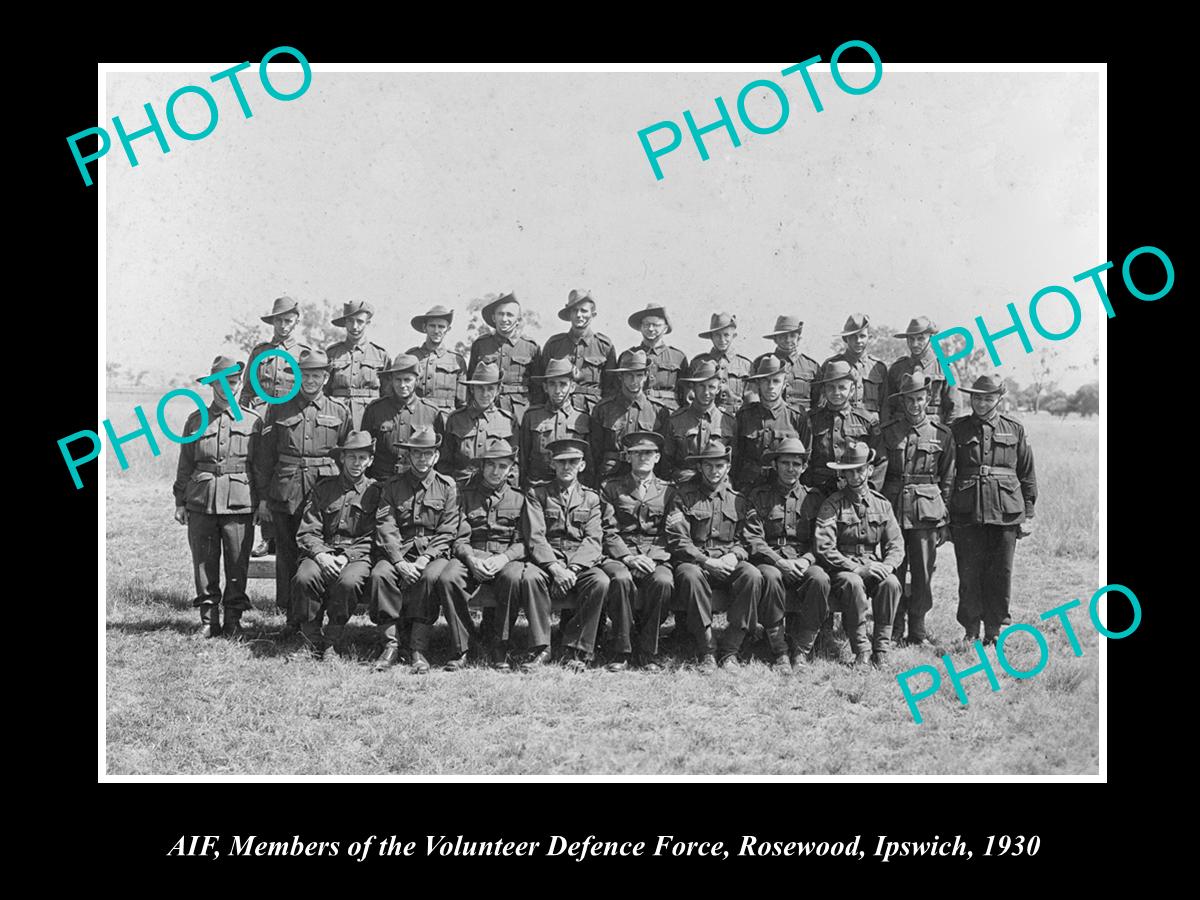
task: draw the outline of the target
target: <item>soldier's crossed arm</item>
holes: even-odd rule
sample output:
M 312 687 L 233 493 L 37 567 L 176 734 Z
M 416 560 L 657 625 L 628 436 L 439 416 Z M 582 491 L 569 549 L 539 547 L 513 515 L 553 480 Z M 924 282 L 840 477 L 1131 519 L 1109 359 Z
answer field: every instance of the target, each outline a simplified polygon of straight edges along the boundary
M 858 564 L 841 553 L 838 547 L 838 539 L 836 518 L 838 510 L 832 502 L 826 501 L 821 507 L 816 518 L 814 534 L 814 544 L 817 559 L 830 571 L 854 572 L 859 568 Z

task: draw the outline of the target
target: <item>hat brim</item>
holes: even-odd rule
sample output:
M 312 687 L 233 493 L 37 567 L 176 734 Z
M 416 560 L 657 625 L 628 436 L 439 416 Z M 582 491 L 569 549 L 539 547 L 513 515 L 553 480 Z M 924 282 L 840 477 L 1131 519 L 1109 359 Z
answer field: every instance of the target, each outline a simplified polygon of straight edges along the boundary
M 374 454 L 374 441 L 369 445 L 364 446 L 342 447 L 335 447 L 330 452 L 339 454 L 346 451 L 357 450 L 364 450 Z
M 346 315 L 340 316 L 331 320 L 331 324 L 337 327 L 345 327 L 345 323 L 351 318 L 359 313 L 355 313 L 348 316 Z M 373 313 L 368 310 L 361 310 L 358 312 L 366 312 L 369 319 L 373 319 Z
M 922 335 L 932 335 L 937 332 L 931 328 L 914 332 L 908 331 L 901 333 L 895 333 L 891 336 L 895 338 L 902 338 L 900 339 Z
M 466 385 L 498 385 L 503 383 L 503 375 L 494 380 L 484 380 L 464 379 L 459 383 Z
M 719 380 L 721 375 L 717 372 L 712 373 L 714 374 L 700 377 L 690 377 L 678 376 L 677 381 L 689 383 L 701 383 L 713 380 Z
M 731 327 L 737 327 L 737 322 L 732 322 L 725 325 L 700 332 L 696 335 L 701 338 L 710 339 L 716 333 Z
M 662 446 L 646 439 L 633 446 L 622 447 L 623 452 L 660 452 L 664 451 Z
M 530 380 L 547 380 L 555 378 L 569 378 L 573 381 L 578 382 L 579 380 L 574 373 L 574 370 L 567 372 L 552 374 L 530 375 Z M 608 370 L 612 372 L 616 370 Z
M 210 379 L 218 372 L 211 372 L 205 376 L 200 376 L 195 379 L 195 383 L 211 384 L 215 383 L 211 381 L 205 381 L 206 378 Z M 245 372 L 245 364 L 237 361 L 238 370 L 232 375 L 239 377 L 243 376 Z M 224 370 L 216 370 L 220 372 Z
M 798 333 L 802 331 L 805 323 L 800 323 L 797 327 L 790 329 L 774 331 L 763 335 L 764 338 L 773 338 L 778 336 L 787 334 Z
M 435 450 L 440 449 L 443 440 L 439 439 L 438 443 L 432 444 L 420 444 L 420 445 L 405 443 L 396 443 L 395 446 L 406 450 Z
M 717 460 L 729 460 L 731 455 L 731 448 L 727 448 L 724 454 L 720 455 L 690 455 L 685 458 L 690 461 Z
M 929 385 L 923 385 L 920 387 L 916 387 L 905 390 L 899 390 L 890 394 L 889 397 L 896 397 L 919 392 L 920 391 L 929 391 Z
M 608 370 L 611 373 L 618 373 L 616 374 L 631 372 L 645 372 L 649 370 L 649 365 L 641 367 L 615 367 Z
M 421 333 L 425 333 L 426 323 L 431 319 L 445 319 L 448 325 L 452 325 L 453 319 L 453 310 L 445 315 L 432 315 L 426 314 L 413 317 L 410 321 L 412 328 Z
M 565 321 L 570 321 L 572 314 L 572 310 L 586 302 L 591 302 L 595 308 L 595 301 L 590 297 L 584 297 L 560 309 L 557 313 L 559 319 Z
M 869 323 L 861 328 L 849 331 L 843 331 L 834 335 L 840 337 L 844 337 L 859 333 L 869 328 Z
M 1007 393 L 1007 388 L 1001 386 L 995 389 L 990 389 L 986 390 L 966 387 L 960 387 L 959 390 L 964 393 L 973 394 L 998 394 L 1002 396 Z
M 862 468 L 873 463 L 870 458 L 860 463 L 848 463 L 833 461 L 825 463 L 828 468 L 838 470 L 844 470 Z
M 640 330 L 640 326 L 643 319 L 648 316 L 653 315 L 664 319 L 666 326 L 665 334 L 669 334 L 673 331 L 673 327 L 669 317 L 665 309 L 659 308 L 651 308 L 638 311 L 631 315 L 627 321 L 629 326 L 636 330 Z
M 822 379 L 812 379 L 811 384 L 826 384 L 844 380 L 855 381 L 854 373 L 848 373 L 846 374 L 837 376 L 832 378 Z
M 787 375 L 787 371 L 781 368 L 781 369 L 771 372 L 759 374 L 751 374 L 743 376 L 743 380 L 762 380 L 777 375 Z
M 803 453 L 792 450 L 783 451 L 769 450 L 763 453 L 763 459 L 768 461 L 773 460 L 779 456 L 788 455 L 801 456 L 804 460 L 808 460 L 811 456 L 811 451 L 806 449 Z
M 291 313 L 295 313 L 299 316 L 299 310 L 294 308 L 293 309 L 281 311 L 281 312 L 259 317 L 264 323 L 271 324 L 277 317 Z

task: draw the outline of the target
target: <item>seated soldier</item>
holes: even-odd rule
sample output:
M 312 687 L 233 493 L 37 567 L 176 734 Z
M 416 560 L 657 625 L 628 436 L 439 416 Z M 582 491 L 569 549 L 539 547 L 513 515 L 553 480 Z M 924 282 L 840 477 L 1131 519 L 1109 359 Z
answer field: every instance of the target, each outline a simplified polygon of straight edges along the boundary
M 869 664 L 881 667 L 890 649 L 890 637 L 901 590 L 895 571 L 905 557 L 899 524 L 887 499 L 870 487 L 872 450 L 860 443 L 849 446 L 840 461 L 827 462 L 827 466 L 842 475 L 845 486 L 827 498 L 818 511 L 815 540 L 817 559 L 830 574 L 830 594 L 833 607 L 842 612 L 844 629 L 855 654 L 854 667 L 862 668 Z M 868 659 L 867 626 L 868 596 L 871 600 L 874 627 L 870 644 L 873 650 Z
M 303 641 L 295 656 L 319 659 L 338 658 L 344 626 L 354 613 L 367 585 L 371 570 L 370 555 L 379 490 L 374 481 L 365 474 L 372 461 L 373 441 L 365 431 L 352 431 L 337 447 L 334 454 L 340 469 L 340 475 L 324 478 L 317 482 L 305 503 L 297 536 L 300 561 L 292 581 L 292 618 L 298 623 Z M 322 630 L 322 622 L 327 614 L 329 623 Z
M 763 525 L 764 543 L 752 546 L 753 558 L 764 577 L 763 595 L 758 614 L 765 626 L 775 666 L 791 665 L 793 671 L 804 670 L 810 660 L 816 635 L 828 614 L 829 576 L 816 562 L 812 544 L 814 523 L 823 498 L 819 493 L 801 484 L 800 479 L 809 457 L 808 450 L 799 438 L 785 438 L 766 458 L 773 466 L 772 480 L 751 490 L 749 496 Z M 783 622 L 785 614 L 790 648 L 785 649 L 783 626 L 768 624 Z
M 384 638 L 384 645 L 374 667 L 380 672 L 395 664 L 400 656 L 398 626 L 402 616 L 411 622 L 410 644 L 412 673 L 425 675 L 430 667 L 426 656 L 431 626 L 438 614 L 436 584 L 459 528 L 458 492 L 453 479 L 433 470 L 438 460 L 439 437 L 432 428 L 420 428 L 401 446 L 408 454 L 408 470 L 386 481 L 380 487 L 373 551 L 374 564 L 369 586 L 370 614 Z
M 716 437 L 686 459 L 689 465 L 698 465 L 698 476 L 673 488 L 668 498 L 664 534 L 675 565 L 675 594 L 686 610 L 688 625 L 696 641 L 701 669 L 715 669 L 718 646 L 712 635 L 713 608 L 712 584 L 726 587 L 730 595 L 726 629 L 720 643 L 721 665 L 734 669 L 746 631 L 751 627 L 762 595 L 763 576 L 749 561 L 748 543 L 762 540 L 762 529 L 755 508 L 730 485 L 727 477 L 730 466 L 730 450 Z
M 542 568 L 534 569 L 533 592 L 536 602 L 543 604 L 564 599 L 573 592 L 579 604 L 574 616 L 563 626 L 564 664 L 571 671 L 583 671 L 592 657 L 610 580 L 600 567 L 602 559 L 602 500 L 597 492 L 581 484 L 579 478 L 586 467 L 587 443 L 574 439 L 563 439 L 550 445 L 551 460 L 555 471 L 555 480 L 528 490 L 522 523 L 529 555 Z M 527 665 L 532 668 L 549 660 L 548 646 L 533 657 Z
M 659 461 L 663 442 L 662 436 L 652 432 L 631 432 L 621 440 L 631 469 L 629 474 L 613 476 L 605 481 L 600 493 L 604 500 L 604 552 L 608 559 L 601 567 L 611 580 L 607 604 L 614 631 L 614 648 L 618 658 L 607 666 L 609 671 L 621 671 L 628 667 L 635 645 L 631 632 L 636 627 L 636 664 L 648 671 L 662 671 L 657 659 L 660 625 L 669 613 L 674 581 L 662 528 L 666 497 L 669 483 L 655 476 L 654 470 Z

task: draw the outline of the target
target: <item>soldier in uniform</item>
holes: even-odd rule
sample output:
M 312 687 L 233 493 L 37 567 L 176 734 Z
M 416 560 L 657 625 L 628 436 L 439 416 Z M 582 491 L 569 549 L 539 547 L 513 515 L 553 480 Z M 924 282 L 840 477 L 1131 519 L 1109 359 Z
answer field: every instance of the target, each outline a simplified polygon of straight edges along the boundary
M 757 617 L 764 623 L 775 667 L 789 665 L 798 673 L 808 666 L 817 633 L 828 614 L 830 583 L 827 573 L 816 563 L 813 542 L 815 520 L 823 499 L 822 495 L 801 483 L 800 477 L 806 467 L 809 451 L 798 437 L 786 437 L 767 453 L 772 463 L 771 479 L 756 486 L 748 494 L 763 527 L 763 541 L 751 545 L 752 558 L 765 580 Z M 784 633 L 785 613 L 787 643 Z
M 277 547 L 276 568 L 276 606 L 288 612 L 288 634 L 295 624 L 289 590 L 299 561 L 296 537 L 303 505 L 319 477 L 338 475 L 338 468 L 331 454 L 351 430 L 351 413 L 341 401 L 326 396 L 321 392 L 328 377 L 328 358 L 323 351 L 305 350 L 300 353 L 301 388 L 297 395 L 283 403 L 268 407 L 263 421 L 262 436 L 254 462 L 256 495 L 259 499 L 256 519 L 274 524 Z
M 512 292 L 503 292 L 481 309 L 481 316 L 493 331 L 476 339 L 472 345 L 468 368 L 468 372 L 476 372 L 479 364 L 486 361 L 495 364 L 502 376 L 502 385 L 496 406 L 511 415 L 516 426 L 530 404 L 541 398 L 530 379 L 536 372 L 540 351 L 538 343 L 520 335 L 521 306 Z
M 821 506 L 816 519 L 815 540 L 817 559 L 830 575 L 830 597 L 833 608 L 841 611 L 844 629 L 855 656 L 854 667 L 882 666 L 891 646 L 892 625 L 901 593 L 900 583 L 895 574 L 905 554 L 899 525 L 887 499 L 870 487 L 872 448 L 860 443 L 850 446 L 840 460 L 827 462 L 828 467 L 842 474 L 846 486 L 828 497 Z M 868 645 L 866 616 L 869 608 L 873 616 L 873 632 Z
M 543 349 L 537 365 L 538 373 L 535 377 L 543 377 L 548 364 L 555 359 L 566 359 L 575 367 L 577 384 L 572 401 L 579 410 L 588 414 L 603 396 L 611 396 L 615 389 L 608 370 L 617 365 L 613 342 L 608 336 L 592 330 L 591 323 L 596 315 L 596 305 L 589 291 L 571 290 L 566 304 L 558 313 L 558 318 L 571 323 L 569 331 L 551 336 Z
M 929 647 L 935 646 L 926 631 L 925 616 L 932 607 L 931 580 L 935 569 L 937 548 L 944 539 L 948 522 L 947 506 L 954 483 L 954 456 L 952 435 L 948 427 L 930 419 L 927 414 L 929 386 L 924 373 L 920 370 L 904 375 L 898 390 L 904 411 L 901 418 L 892 420 L 882 431 L 882 447 L 888 458 L 883 493 L 891 503 L 903 535 L 905 559 L 896 572 L 898 582 L 905 587 L 906 571 L 912 574 L 911 590 L 901 597 L 893 627 L 893 640 L 897 645 L 903 640 L 907 620 L 908 644 Z
M 466 361 L 462 355 L 444 346 L 444 342 L 452 323 L 453 311 L 437 304 L 425 314 L 412 317 L 411 324 L 413 328 L 427 337 L 421 345 L 409 349 L 406 353 L 418 359 L 416 392 L 418 396 L 435 406 L 448 418 L 456 410 L 466 406 L 466 388 L 461 380 L 468 372 Z
M 679 349 L 668 345 L 662 338 L 673 330 L 669 316 L 664 306 L 650 303 L 645 309 L 633 313 L 628 320 L 629 327 L 642 333 L 642 343 L 630 350 L 640 350 L 645 354 L 648 367 L 647 395 L 663 405 L 669 412 L 673 412 L 687 402 L 678 379 L 680 375 L 688 373 L 689 364 L 686 355 Z
M 669 416 L 665 429 L 665 440 L 661 475 L 678 483 L 694 476 L 695 470 L 691 461 L 715 437 L 727 448 L 732 446 L 735 436 L 736 423 L 733 415 L 715 404 L 722 387 L 716 363 L 709 359 L 700 357 L 693 363 L 690 376 L 680 379 L 691 387 L 693 396 L 690 405 Z
M 745 492 L 759 483 L 769 481 L 773 476 L 766 456 L 781 440 L 791 437 L 799 438 L 806 447 L 812 440 L 808 413 L 800 406 L 787 402 L 783 397 L 787 376 L 778 357 L 772 355 L 760 358 L 753 374 L 747 377 L 747 381 L 756 385 L 756 392 L 760 399 L 744 405 L 736 415 L 732 481 L 736 488 Z
M 630 464 L 630 473 L 607 478 L 601 489 L 604 506 L 604 552 L 608 558 L 601 567 L 611 580 L 606 609 L 613 624 L 616 659 L 607 666 L 609 671 L 622 671 L 630 665 L 629 657 L 636 652 L 633 662 L 648 671 L 662 671 L 657 659 L 660 626 L 669 613 L 674 580 L 662 527 L 669 484 L 654 474 L 663 446 L 662 435 L 652 432 L 631 432 L 621 439 Z
M 371 551 L 380 489 L 367 474 L 374 442 L 365 431 L 353 431 L 334 449 L 341 474 L 317 482 L 305 503 L 296 540 L 300 558 L 292 584 L 293 619 L 297 622 L 304 642 L 297 656 L 310 656 L 318 660 L 338 657 L 344 626 L 354 614 L 366 588 L 371 570 Z M 322 627 L 327 614 L 328 623 Z
M 449 627 L 452 657 L 444 667 L 450 672 L 465 666 L 473 629 L 468 599 L 485 583 L 491 585 L 496 605 L 483 611 L 482 631 L 493 667 L 509 670 L 508 652 L 510 633 L 519 611 L 518 602 L 524 602 L 529 628 L 531 655 L 536 657 L 551 644 L 551 607 L 548 595 L 535 598 L 533 588 L 535 577 L 526 563 L 527 550 L 520 528 L 525 496 L 510 485 L 508 477 L 517 457 L 514 448 L 503 438 L 492 438 L 479 458 L 480 471 L 470 479 L 460 493 L 461 526 L 452 551 L 453 556 L 436 583 Z
M 218 356 L 213 362 L 210 374 L 227 373 L 228 390 L 219 382 L 210 382 L 213 398 L 207 409 L 202 437 L 182 443 L 173 490 L 176 522 L 187 526 L 196 586 L 194 605 L 200 610 L 201 636 L 216 637 L 222 633 L 219 605 L 224 605 L 226 636 L 240 637 L 242 612 L 251 607 L 245 590 L 253 534 L 253 516 L 257 498 L 249 470 L 256 451 L 261 423 L 258 414 L 235 404 L 242 366 L 227 356 Z M 201 412 L 196 410 L 187 419 L 181 436 L 187 439 L 201 431 Z M 220 568 L 223 553 L 226 584 L 223 593 L 220 586 Z
M 512 414 L 496 406 L 502 390 L 502 374 L 496 362 L 483 362 L 474 369 L 472 378 L 464 380 L 470 392 L 467 406 L 451 415 L 445 426 L 445 453 L 441 456 L 440 471 L 454 478 L 461 485 L 465 483 L 478 469 L 477 460 L 492 438 L 503 438 L 514 446 L 518 439 L 518 422 Z M 515 466 L 509 477 L 515 486 L 519 479 L 519 472 Z
M 435 405 L 417 395 L 420 362 L 414 355 L 402 354 L 395 357 L 383 371 L 384 395 L 370 404 L 363 416 L 361 430 L 368 432 L 375 441 L 374 459 L 369 475 L 379 481 L 404 471 L 407 464 L 407 454 L 401 446 L 419 428 L 433 428 L 440 436 L 444 431 L 445 425 L 442 413 Z
M 365 338 L 366 329 L 374 313 L 373 305 L 364 301 L 344 302 L 342 315 L 333 319 L 332 324 L 346 329 L 346 338 L 328 347 L 326 352 L 330 362 L 330 376 L 325 387 L 325 394 L 342 400 L 352 411 L 354 429 L 360 428 L 365 408 L 380 395 L 380 374 L 387 367 L 389 359 L 387 351 L 379 345 Z
M 547 448 L 551 442 L 565 438 L 573 438 L 587 442 L 590 434 L 590 418 L 588 413 L 572 403 L 571 396 L 577 392 L 577 370 L 569 358 L 553 358 L 548 361 L 544 374 L 532 376 L 542 382 L 542 392 L 547 398 L 546 402 L 532 407 L 527 411 L 520 424 L 520 457 L 522 461 L 522 487 L 526 490 L 534 484 L 554 480 L 554 471 Z
M 601 484 L 605 478 L 627 472 L 629 467 L 622 448 L 622 438 L 629 433 L 647 431 L 663 432 L 669 411 L 662 404 L 648 396 L 645 390 L 647 382 L 648 360 L 644 349 L 623 351 L 617 366 L 611 370 L 618 381 L 619 390 L 616 395 L 598 403 L 591 414 L 590 430 L 591 459 L 596 468 L 595 481 Z
M 712 347 L 691 360 L 691 368 L 696 368 L 702 360 L 708 360 L 715 364 L 721 383 L 721 388 L 716 401 L 717 405 L 733 417 L 745 402 L 752 402 L 757 398 L 752 389 L 749 396 L 744 396 L 750 386 L 745 381 L 754 369 L 750 358 L 733 351 L 733 345 L 738 333 L 736 315 L 722 312 L 712 314 L 710 318 L 710 329 L 699 333 L 699 337 L 711 341 Z M 686 383 L 680 394 L 680 406 L 685 405 L 689 401 Z
M 977 640 L 982 621 L 985 644 L 994 642 L 1002 627 L 1010 623 L 1009 608 L 1012 569 L 1016 539 L 1032 534 L 1037 488 L 1032 447 L 1028 445 L 1023 425 L 1016 419 L 999 411 L 998 405 L 1006 389 L 991 376 L 979 376 L 971 388 L 961 388 L 969 397 L 973 414 L 957 419 L 950 425 L 955 445 L 955 482 L 949 510 L 959 577 L 959 604 L 956 618 L 965 627 L 965 642 Z
M 374 534 L 373 565 L 369 581 L 370 615 L 383 637 L 384 643 L 374 669 L 384 671 L 400 659 L 399 622 L 402 616 L 411 624 L 410 645 L 412 674 L 426 674 L 430 668 L 426 655 L 432 626 L 439 615 L 438 579 L 447 565 L 452 543 L 458 537 L 460 517 L 457 489 L 454 480 L 436 471 L 440 438 L 432 428 L 420 428 L 402 445 L 409 453 L 408 470 L 380 484 Z
M 858 313 L 849 316 L 840 335 L 845 345 L 844 350 L 826 360 L 823 366 L 838 360 L 848 363 L 855 378 L 855 395 L 852 402 L 862 406 L 874 415 L 881 426 L 890 420 L 890 414 L 886 407 L 887 395 L 887 366 L 883 361 L 866 352 L 869 339 L 869 318 L 866 314 Z
M 689 463 L 698 464 L 699 475 L 672 488 L 667 498 L 664 532 L 675 569 L 675 595 L 686 611 L 688 627 L 695 639 L 701 669 L 710 670 L 717 666 L 718 645 L 712 634 L 713 609 L 712 584 L 724 586 L 730 595 L 727 624 L 718 647 L 723 667 L 736 668 L 738 654 L 747 630 L 753 628 L 763 589 L 763 574 L 749 562 L 749 546 L 762 541 L 763 531 L 755 509 L 743 495 L 734 490 L 727 477 L 730 466 L 730 450 L 719 437 L 714 436 L 690 456 Z
M 563 627 L 564 663 L 569 670 L 583 671 L 592 657 L 610 583 L 609 577 L 600 567 L 602 560 L 603 519 L 602 501 L 598 493 L 580 483 L 579 477 L 586 467 L 587 443 L 574 439 L 563 439 L 550 445 L 555 481 L 533 487 L 527 492 L 522 524 L 530 557 L 540 568 L 532 569 L 534 580 L 532 586 L 536 602 L 544 606 L 573 592 L 578 601 L 578 610 Z M 549 660 L 549 646 L 531 658 L 527 666 L 537 666 Z
M 830 462 L 839 461 L 851 444 L 865 443 L 878 454 L 880 445 L 880 432 L 878 422 L 860 407 L 853 404 L 854 380 L 852 371 L 847 361 L 831 361 L 824 369 L 821 377 L 813 380 L 814 389 L 823 391 L 824 403 L 810 412 L 810 425 L 812 433 L 811 463 L 805 474 L 805 483 L 827 496 L 837 490 L 837 474 L 826 465 Z M 875 472 L 875 487 L 881 486 L 885 467 L 881 465 Z
M 796 316 L 783 315 L 777 317 L 774 331 L 763 336 L 768 339 L 774 339 L 776 350 L 763 356 L 773 355 L 779 358 L 789 377 L 784 396 L 788 401 L 810 411 L 819 404 L 820 395 L 815 383 L 821 369 L 817 362 L 799 349 L 804 322 Z M 756 366 L 762 357 L 755 359 Z
M 937 333 L 937 328 L 927 317 L 919 316 L 910 321 L 906 331 L 893 336 L 907 340 L 910 355 L 896 360 L 889 369 L 887 381 L 888 400 L 887 413 L 883 420 L 904 418 L 904 405 L 898 392 L 901 381 L 905 375 L 919 371 L 924 374 L 928 391 L 927 416 L 934 421 L 949 426 L 957 415 L 958 390 L 948 383 L 931 346 L 931 336 Z

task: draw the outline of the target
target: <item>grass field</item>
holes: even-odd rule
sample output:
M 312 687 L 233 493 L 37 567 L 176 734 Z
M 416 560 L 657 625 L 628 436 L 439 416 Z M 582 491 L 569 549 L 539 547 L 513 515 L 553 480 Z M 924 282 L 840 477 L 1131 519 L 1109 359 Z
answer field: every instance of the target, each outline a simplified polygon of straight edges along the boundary
M 982 675 L 966 680 L 971 705 L 960 705 L 947 678 L 939 695 L 920 704 L 925 724 L 914 725 L 892 672 L 862 674 L 822 661 L 804 678 L 781 676 L 758 661 L 736 673 L 699 674 L 682 659 L 663 674 L 545 671 L 534 675 L 502 674 L 484 668 L 414 677 L 399 669 L 377 675 L 365 664 L 376 648 L 374 631 L 362 613 L 349 628 L 359 662 L 290 663 L 270 638 L 283 624 L 274 607 L 272 583 L 251 582 L 252 612 L 244 619 L 254 640 L 240 645 L 198 639 L 185 529 L 175 524 L 170 490 L 178 447 L 164 444 L 163 456 L 154 459 L 141 447 L 129 448 L 130 468 L 122 473 L 107 454 L 106 741 L 108 774 L 413 774 L 504 775 L 583 774 L 1095 774 L 1098 770 L 1098 638 L 1084 615 L 1074 617 L 1085 654 L 1075 659 L 1060 628 L 1044 624 L 1053 657 L 1042 673 L 1020 682 L 997 670 L 1003 690 L 991 694 Z M 1013 621 L 1036 623 L 1038 615 L 1074 596 L 1086 602 L 1097 585 L 1097 421 L 1026 416 L 1024 420 L 1036 452 L 1040 489 L 1036 534 L 1018 545 L 1012 604 Z M 950 544 L 939 559 L 931 628 L 943 640 L 961 635 L 954 618 L 957 582 Z M 118 429 L 136 401 L 152 405 L 158 397 L 114 394 L 107 407 Z M 936 660 L 930 652 L 894 651 L 893 672 Z M 1032 665 L 1032 642 L 1017 637 L 1008 648 L 1014 666 Z M 437 626 L 431 657 L 435 665 L 447 656 L 445 626 Z M 976 662 L 970 652 L 954 656 L 961 669 Z

